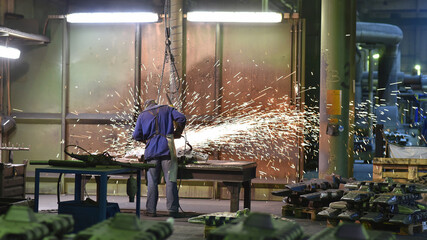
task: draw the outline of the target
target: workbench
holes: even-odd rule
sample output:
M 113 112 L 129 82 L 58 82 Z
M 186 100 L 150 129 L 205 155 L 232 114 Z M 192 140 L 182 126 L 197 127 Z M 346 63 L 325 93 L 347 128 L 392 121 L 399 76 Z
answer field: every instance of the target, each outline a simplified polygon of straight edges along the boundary
M 139 219 L 140 215 L 141 193 L 141 171 L 137 169 L 125 168 L 115 167 L 117 168 L 103 168 L 99 167 L 93 168 L 83 168 L 61 167 L 54 167 L 50 166 L 42 168 L 35 168 L 35 181 L 34 204 L 34 211 L 38 212 L 39 201 L 39 197 L 40 173 L 54 173 L 75 174 L 75 183 L 74 202 L 80 202 L 82 198 L 81 193 L 82 175 L 92 175 L 99 176 L 100 179 L 98 193 L 99 214 L 98 219 L 102 220 L 106 219 L 107 203 L 107 177 L 111 175 L 133 173 L 137 174 L 136 178 L 137 182 L 136 205 L 136 214 Z
M 244 187 L 244 208 L 250 209 L 251 201 L 251 180 L 256 177 L 256 169 L 257 165 L 256 162 L 237 161 L 210 160 L 205 163 L 192 164 L 180 165 L 178 171 L 178 179 L 185 179 L 213 180 L 223 182 L 224 184 L 230 192 L 230 212 L 236 212 L 239 208 L 239 198 L 241 187 Z

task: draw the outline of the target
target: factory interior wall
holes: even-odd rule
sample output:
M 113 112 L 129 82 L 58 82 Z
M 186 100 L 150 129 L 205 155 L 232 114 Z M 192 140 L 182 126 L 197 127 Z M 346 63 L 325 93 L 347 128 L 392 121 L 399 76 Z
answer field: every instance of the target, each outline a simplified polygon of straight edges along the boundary
M 129 137 L 124 134 L 131 126 L 112 124 L 110 117 L 117 116 L 127 116 L 131 113 L 134 76 L 135 72 L 135 24 L 117 24 L 97 25 L 69 24 L 69 71 L 66 88 L 62 90 L 63 59 L 63 27 L 62 20 L 50 21 L 48 30 L 51 43 L 41 46 L 27 46 L 23 49 L 21 59 L 13 63 L 11 69 L 11 110 L 17 121 L 17 127 L 8 137 L 8 142 L 29 147 L 30 151 L 18 151 L 14 153 L 14 163 L 20 163 L 26 160 L 61 159 L 61 143 L 78 145 L 92 152 L 115 151 L 123 146 L 120 142 Z M 295 21 L 288 20 L 280 24 L 249 26 L 234 24 L 224 24 L 223 28 L 222 107 L 223 112 L 238 104 L 246 104 L 248 108 L 260 105 L 263 110 L 279 107 L 274 103 L 283 102 L 288 106 L 278 110 L 288 111 L 295 107 L 291 94 L 296 74 L 291 68 L 296 64 L 292 58 L 292 52 L 296 46 L 292 39 L 292 25 Z M 195 101 L 192 108 L 185 108 L 183 112 L 190 116 L 214 115 L 213 95 L 215 55 L 215 24 L 187 23 L 186 81 L 187 87 L 186 104 L 193 103 L 191 98 L 196 91 L 202 96 L 199 101 Z M 258 165 L 257 178 L 275 181 L 266 189 L 275 188 L 278 182 L 282 184 L 297 180 L 296 174 L 299 157 L 298 148 L 300 143 L 297 136 L 302 133 L 294 131 L 277 137 L 275 142 L 265 142 L 261 137 L 259 142 L 222 147 L 217 156 L 221 159 L 256 161 Z M 163 23 L 142 25 L 141 72 L 141 99 L 155 98 L 164 56 L 164 34 Z M 66 137 L 61 140 L 61 116 L 65 110 L 66 122 Z M 32 186 L 34 166 L 29 165 L 27 188 L 31 192 Z M 63 93 L 67 96 L 65 109 L 60 108 Z M 253 153 L 249 155 L 239 154 L 234 152 L 247 152 L 247 148 L 251 148 Z M 212 183 L 192 184 L 202 188 Z M 168 84 L 168 71 L 162 84 Z M 207 197 L 221 190 L 208 191 Z M 193 190 L 188 190 L 188 196 L 196 195 Z M 232 111 L 235 115 L 245 112 L 243 108 L 242 112 Z M 290 123 L 278 123 L 279 127 Z M 282 147 L 278 153 L 277 145 Z M 42 178 L 48 182 L 48 178 Z

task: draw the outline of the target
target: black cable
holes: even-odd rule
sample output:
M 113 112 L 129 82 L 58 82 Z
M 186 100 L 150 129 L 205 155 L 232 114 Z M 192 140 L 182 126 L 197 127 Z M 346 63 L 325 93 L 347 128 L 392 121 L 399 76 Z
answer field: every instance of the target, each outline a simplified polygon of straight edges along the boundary
M 168 15 L 169 13 L 168 4 L 169 6 L 169 0 L 165 0 L 164 7 L 164 14 L 165 34 L 165 51 L 164 59 L 162 67 L 162 71 L 159 85 L 158 90 L 157 103 L 159 103 L 160 95 L 164 74 L 165 64 L 166 66 L 168 55 L 168 45 L 170 45 L 170 35 Z
M 65 145 L 64 152 L 65 154 L 73 158 L 75 158 L 70 154 L 72 153 L 67 152 L 66 149 L 71 146 L 82 150 L 83 151 L 89 154 L 90 155 L 92 155 L 92 153 L 91 153 L 85 149 L 77 145 L 67 145 L 66 147 Z

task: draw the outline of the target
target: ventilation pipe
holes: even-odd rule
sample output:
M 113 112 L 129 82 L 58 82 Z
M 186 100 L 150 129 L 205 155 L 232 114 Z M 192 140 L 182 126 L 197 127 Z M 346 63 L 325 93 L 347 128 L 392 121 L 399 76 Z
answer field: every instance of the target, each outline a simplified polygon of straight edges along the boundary
M 385 49 L 383 54 L 379 60 L 379 68 L 378 72 L 379 88 L 384 88 L 384 91 L 379 91 L 380 104 L 384 104 L 390 106 L 394 106 L 397 101 L 397 93 L 398 87 L 396 83 L 398 78 L 398 71 L 400 71 L 400 57 L 399 44 L 403 37 L 402 30 L 398 27 L 393 25 L 387 24 L 376 23 L 356 22 L 356 42 L 374 45 L 380 44 L 381 45 L 385 45 Z M 361 92 L 361 89 L 357 90 Z

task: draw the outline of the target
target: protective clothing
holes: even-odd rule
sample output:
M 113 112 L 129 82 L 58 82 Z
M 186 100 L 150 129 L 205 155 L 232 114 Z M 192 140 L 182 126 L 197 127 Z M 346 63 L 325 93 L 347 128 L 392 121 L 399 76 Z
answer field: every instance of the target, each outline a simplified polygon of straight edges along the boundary
M 171 159 L 171 153 L 168 141 L 167 135 L 173 135 L 176 139 L 180 137 L 184 128 L 186 123 L 186 119 L 184 115 L 173 108 L 166 105 L 155 105 L 151 104 L 138 117 L 133 135 L 133 139 L 146 143 L 146 147 L 144 156 L 145 160 L 158 159 Z M 174 129 L 174 121 L 176 124 L 176 129 Z
M 178 165 L 174 143 L 174 138 L 180 138 L 186 123 L 186 119 L 184 115 L 173 108 L 165 105 L 158 105 L 152 100 L 147 100 L 144 104 L 145 110 L 139 116 L 136 123 L 133 138 L 138 141 L 142 141 L 146 144 L 145 155 L 144 157 L 147 162 L 157 165 L 153 168 L 150 168 L 147 172 L 147 200 L 146 205 L 148 213 L 155 214 L 158 200 L 158 185 L 160 178 L 160 174 L 163 169 L 166 185 L 167 208 L 170 213 L 174 213 L 178 212 L 179 204 L 179 200 L 177 186 L 177 175 Z

